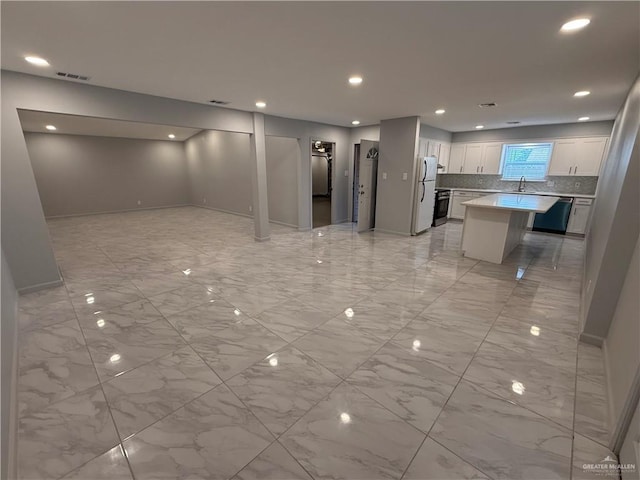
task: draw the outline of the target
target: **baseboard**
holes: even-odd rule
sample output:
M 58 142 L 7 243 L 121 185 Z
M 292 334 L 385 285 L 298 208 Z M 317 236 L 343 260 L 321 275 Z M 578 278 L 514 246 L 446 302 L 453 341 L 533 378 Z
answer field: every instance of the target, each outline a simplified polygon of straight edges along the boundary
M 262 242 L 269 241 L 271 237 L 270 236 L 264 237 L 260 237 L 254 236 L 255 241 L 260 242 Z
M 313 229 L 310 227 L 306 226 L 304 227 L 298 226 L 298 231 L 303 232 L 311 231 Z
M 246 214 L 242 213 L 218 208 L 205 205 L 193 204 L 191 204 L 187 205 L 190 206 L 197 207 L 209 210 L 218 211 L 218 212 L 230 214 L 240 216 L 247 218 L 253 218 L 253 215 Z
M 269 220 L 269 223 L 271 223 L 279 225 L 289 227 L 298 229 L 297 228 L 299 227 L 296 225 L 287 223 L 274 220 Z
M 588 344 L 602 348 L 604 340 L 604 339 L 598 336 L 593 335 L 584 333 L 579 334 L 579 341 Z
M 60 279 L 54 281 L 42 283 L 17 289 L 19 295 L 22 295 L 35 292 L 46 289 L 52 288 L 63 285 L 63 281 L 61 277 Z
M 192 206 L 191 204 L 174 204 L 176 205 L 155 206 L 135 208 L 131 209 L 117 210 L 103 211 L 63 215 L 45 216 L 46 219 L 57 219 L 79 217 L 97 215 L 105 214 L 126 213 L 141 211 L 183 207 Z
M 374 230 L 376 232 L 385 233 L 390 234 L 403 236 L 408 237 L 412 235 L 410 233 L 393 231 L 391 230 L 381 229 L 376 227 Z
M 17 456 L 18 434 L 18 356 L 17 333 L 18 325 L 16 324 L 16 334 L 14 340 L 14 351 L 12 367 L 11 390 L 11 396 L 9 410 L 9 423 L 7 473 L 8 480 L 13 480 L 18 478 L 17 473 Z M 16 322 L 18 319 L 16 315 Z

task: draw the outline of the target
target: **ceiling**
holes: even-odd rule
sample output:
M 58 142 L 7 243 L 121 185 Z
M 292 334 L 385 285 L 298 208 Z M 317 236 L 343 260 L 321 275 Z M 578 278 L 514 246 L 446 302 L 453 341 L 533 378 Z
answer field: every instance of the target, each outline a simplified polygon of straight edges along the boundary
M 55 78 L 57 70 L 90 76 L 89 84 L 203 103 L 213 99 L 229 101 L 228 108 L 253 111 L 257 100 L 267 101 L 265 113 L 347 126 L 356 118 L 363 125 L 378 123 L 382 119 L 419 115 L 424 123 L 451 131 L 466 131 L 481 123 L 487 128 L 505 128 L 508 121 L 520 121 L 522 125 L 575 122 L 578 117 L 588 116 L 593 120 L 607 120 L 615 116 L 640 68 L 640 2 L 394 2 L 2 2 L 2 68 Z M 589 27 L 572 34 L 561 34 L 558 29 L 566 21 L 583 15 L 592 18 Z M 37 67 L 24 62 L 24 55 L 38 55 L 50 61 L 51 67 Z M 364 81 L 360 87 L 349 86 L 346 79 L 353 74 L 363 75 Z M 572 97 L 577 90 L 591 90 L 592 94 L 581 99 Z M 495 109 L 478 108 L 481 102 L 497 102 Z M 433 113 L 439 107 L 447 110 L 441 117 Z
M 128 138 L 170 141 L 168 134 L 176 135 L 174 141 L 184 141 L 202 130 L 190 128 L 133 122 L 100 118 L 71 115 L 27 110 L 19 110 L 19 116 L 24 132 L 37 132 L 55 134 L 68 134 Z M 56 127 L 56 131 L 52 132 L 46 129 L 46 125 L 52 125 Z

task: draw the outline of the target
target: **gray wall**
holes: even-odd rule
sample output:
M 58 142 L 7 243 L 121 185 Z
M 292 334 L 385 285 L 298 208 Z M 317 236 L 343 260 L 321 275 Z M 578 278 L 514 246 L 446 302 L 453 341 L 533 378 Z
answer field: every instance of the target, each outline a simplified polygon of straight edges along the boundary
M 191 188 L 191 203 L 228 212 L 246 215 L 252 215 L 249 208 L 252 204 L 250 135 L 241 133 L 207 130 L 192 137 L 185 142 L 185 148 Z
M 611 137 L 609 151 L 598 182 L 597 195 L 592 211 L 589 227 L 586 234 L 585 271 L 582 296 L 582 339 L 594 343 L 600 342 L 606 337 L 640 230 L 640 217 L 639 213 L 640 197 L 639 191 L 640 179 L 640 144 L 639 140 L 640 116 L 640 78 L 638 78 L 630 91 L 625 103 L 616 118 Z
M 268 200 L 269 220 L 275 222 L 295 227 L 298 227 L 298 171 L 300 160 L 300 147 L 296 138 L 276 137 L 266 137 L 267 192 Z
M 375 229 L 381 231 L 409 235 L 411 231 L 412 218 L 416 177 L 416 159 L 418 151 L 419 127 L 419 117 L 408 117 L 397 119 L 381 121 L 377 188 Z M 402 180 L 403 173 L 407 173 L 407 180 Z M 387 173 L 387 179 L 383 180 L 383 173 Z
M 452 136 L 453 143 L 503 141 L 535 139 L 557 138 L 591 136 L 610 136 L 614 121 L 598 121 L 596 122 L 585 122 L 566 124 L 556 124 L 529 126 L 487 130 L 477 130 L 465 132 L 454 132 Z
M 610 402 L 613 418 L 613 426 L 617 423 L 623 411 L 624 404 L 630 394 L 634 379 L 640 367 L 640 300 L 638 296 L 640 289 L 640 242 L 637 241 L 633 255 L 629 264 L 624 282 L 607 337 L 604 343 L 605 363 L 607 367 L 607 379 L 610 396 Z
M 252 133 L 252 118 L 251 113 L 99 87 L 61 80 L 33 76 L 2 70 L 1 85 L 2 108 L 1 143 L 2 246 L 17 289 L 36 288 L 59 283 L 60 279 L 42 209 L 17 110 L 18 108 L 115 119 L 248 133 Z
M 179 142 L 39 133 L 26 133 L 25 138 L 45 216 L 49 217 L 130 210 L 134 209 L 189 204 L 189 192 L 184 145 Z
M 270 136 L 297 138 L 301 155 L 298 172 L 298 228 L 304 230 L 311 229 L 311 198 L 312 194 L 311 157 L 311 142 L 317 140 L 335 143 L 332 186 L 332 223 L 338 223 L 347 221 L 350 188 L 348 176 L 344 176 L 344 172 L 349 170 L 350 129 L 349 128 L 272 116 L 265 116 L 265 135 Z
M 420 124 L 420 132 L 419 134 L 420 138 L 430 139 L 448 143 L 452 143 L 452 133 L 448 131 L 444 130 L 425 124 Z
M 18 297 L 9 268 L 5 259 L 4 251 L 1 251 L 1 312 L 0 323 L 1 353 L 1 376 L 2 394 L 0 399 L 1 403 L 1 433 L 0 437 L 1 447 L 0 455 L 1 461 L 0 478 L 8 478 L 9 464 L 13 467 L 15 466 L 14 457 L 15 440 L 13 431 L 15 427 L 16 387 L 17 353 L 17 309 Z

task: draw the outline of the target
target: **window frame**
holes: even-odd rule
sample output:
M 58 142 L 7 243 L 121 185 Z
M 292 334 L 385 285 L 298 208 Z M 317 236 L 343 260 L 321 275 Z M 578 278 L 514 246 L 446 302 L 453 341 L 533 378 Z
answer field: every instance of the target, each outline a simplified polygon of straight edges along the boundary
M 552 159 L 555 142 L 551 140 L 547 141 L 530 141 L 511 143 L 503 143 L 501 157 L 499 173 L 501 177 L 500 180 L 510 182 L 517 181 L 521 178 L 504 178 L 504 170 L 506 159 L 506 154 L 508 147 L 517 146 L 526 146 L 549 145 L 550 148 L 549 155 L 546 165 L 544 175 L 542 178 L 527 178 L 525 177 L 527 182 L 546 182 L 548 178 L 548 174 Z

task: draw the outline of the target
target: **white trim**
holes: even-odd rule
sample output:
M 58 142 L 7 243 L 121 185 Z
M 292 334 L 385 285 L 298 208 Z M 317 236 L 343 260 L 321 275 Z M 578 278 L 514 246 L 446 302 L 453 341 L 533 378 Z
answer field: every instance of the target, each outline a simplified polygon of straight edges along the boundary
M 60 286 L 64 284 L 62 277 L 60 279 L 53 281 L 37 284 L 21 288 L 17 290 L 19 295 L 22 295 Z
M 114 210 L 94 212 L 60 215 L 49 216 L 45 216 L 45 219 L 53 219 L 68 218 L 88 216 L 105 214 L 126 213 L 138 211 L 151 210 L 170 208 L 176 208 L 180 207 L 193 206 L 189 202 L 184 204 L 178 204 L 162 206 L 155 206 L 135 208 L 131 209 L 119 210 Z
M 191 204 L 185 206 L 192 206 L 210 210 L 217 211 L 222 213 L 226 213 L 253 219 L 253 216 L 251 215 L 238 212 L 222 209 L 205 205 Z

